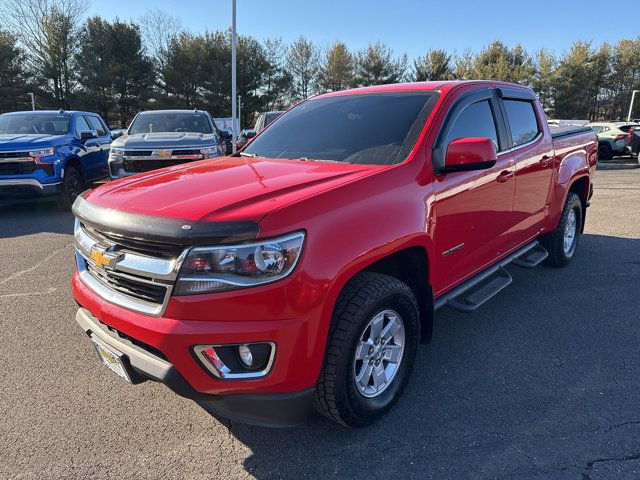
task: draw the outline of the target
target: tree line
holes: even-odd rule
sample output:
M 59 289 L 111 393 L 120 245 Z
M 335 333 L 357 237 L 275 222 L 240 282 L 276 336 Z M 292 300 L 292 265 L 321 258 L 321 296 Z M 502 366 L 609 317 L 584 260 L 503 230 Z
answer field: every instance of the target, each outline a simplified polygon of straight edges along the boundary
M 158 10 L 151 10 L 138 21 L 106 20 L 97 16 L 87 18 L 88 0 L 3 0 L 0 9 L 0 112 L 31 108 L 29 91 L 35 94 L 38 109 L 53 108 L 88 110 L 100 113 L 112 127 L 124 126 L 142 109 L 169 108 L 195 108 L 208 110 L 215 116 L 230 116 L 231 36 L 229 30 L 195 34 L 184 29 L 177 18 Z M 511 47 L 498 40 L 476 52 L 469 50 L 459 53 L 433 48 L 411 61 L 406 54 L 398 54 L 381 42 L 371 43 L 365 49 L 354 51 L 341 41 L 322 47 L 302 37 L 289 44 L 278 38 L 260 40 L 248 35 L 239 35 L 237 47 L 237 86 L 241 101 L 241 122 L 247 126 L 259 112 L 286 108 L 298 101 L 320 93 L 353 87 L 411 81 L 469 79 L 495 79 L 529 85 L 536 91 L 548 115 L 555 118 L 588 119 L 620 119 L 626 116 L 632 90 L 640 88 L 640 37 L 595 45 L 586 41 L 577 41 L 564 53 L 557 55 L 545 49 L 530 53 L 520 45 Z M 640 114 L 639 103 L 634 115 Z

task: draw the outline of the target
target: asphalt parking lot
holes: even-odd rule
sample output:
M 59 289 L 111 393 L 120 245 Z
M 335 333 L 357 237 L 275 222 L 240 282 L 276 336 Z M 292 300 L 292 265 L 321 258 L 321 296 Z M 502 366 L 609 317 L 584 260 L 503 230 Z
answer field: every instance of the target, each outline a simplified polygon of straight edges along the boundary
M 191 402 L 152 382 L 130 387 L 100 364 L 91 344 L 75 323 L 69 280 L 73 270 L 72 217 L 48 204 L 0 206 L 0 478 L 399 478 L 627 479 L 640 477 L 640 168 L 620 162 L 597 171 L 595 194 L 576 258 L 568 268 L 511 269 L 515 283 L 476 313 L 467 315 L 445 310 L 439 312 L 432 345 L 421 347 L 413 377 L 400 404 L 379 423 L 364 430 L 345 430 L 317 416 L 297 429 L 271 430 L 217 421 Z

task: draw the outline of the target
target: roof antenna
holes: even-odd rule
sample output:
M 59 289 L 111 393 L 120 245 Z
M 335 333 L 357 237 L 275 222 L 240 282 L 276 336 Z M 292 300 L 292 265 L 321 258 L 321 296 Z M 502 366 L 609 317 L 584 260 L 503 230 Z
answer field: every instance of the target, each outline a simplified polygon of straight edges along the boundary
M 61 107 L 59 110 L 60 115 L 61 114 L 65 112 L 64 111 Z

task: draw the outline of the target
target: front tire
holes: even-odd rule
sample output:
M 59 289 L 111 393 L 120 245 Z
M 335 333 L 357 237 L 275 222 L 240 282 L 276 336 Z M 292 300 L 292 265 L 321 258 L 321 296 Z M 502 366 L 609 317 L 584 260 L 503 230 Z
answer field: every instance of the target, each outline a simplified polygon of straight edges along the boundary
M 82 176 L 78 169 L 72 166 L 70 166 L 65 168 L 64 178 L 62 184 L 62 191 L 57 202 L 59 207 L 63 209 L 70 209 L 78 195 L 84 190 L 84 186 L 85 184 Z
M 387 413 L 399 398 L 409 378 L 416 356 L 420 333 L 419 312 L 415 296 L 409 287 L 399 280 L 386 275 L 366 272 L 357 275 L 345 286 L 338 299 L 332 318 L 323 366 L 317 386 L 314 404 L 319 412 L 342 425 L 350 427 L 362 427 L 370 424 Z
M 549 254 L 547 263 L 556 267 L 564 267 L 570 262 L 574 255 L 577 248 L 582 229 L 583 215 L 583 207 L 579 196 L 573 193 L 569 193 L 565 202 L 561 216 L 557 226 L 555 230 L 543 238 L 543 243 Z

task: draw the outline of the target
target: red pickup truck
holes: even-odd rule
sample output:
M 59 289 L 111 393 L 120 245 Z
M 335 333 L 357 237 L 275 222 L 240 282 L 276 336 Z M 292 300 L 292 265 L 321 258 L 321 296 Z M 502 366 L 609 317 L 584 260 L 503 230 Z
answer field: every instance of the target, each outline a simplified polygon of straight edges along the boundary
M 108 183 L 79 197 L 74 205 L 77 270 L 73 278 L 73 294 L 80 307 L 75 318 L 93 342 L 104 364 L 132 384 L 149 379 L 162 382 L 178 394 L 195 400 L 210 413 L 257 425 L 286 426 L 303 422 L 313 407 L 342 425 L 365 426 L 387 413 L 401 394 L 413 368 L 418 345 L 431 340 L 434 311 L 445 306 L 466 312 L 475 310 L 513 281 L 505 266 L 534 267 L 544 261 L 553 266 L 565 266 L 575 254 L 592 191 L 599 142 L 591 129 L 578 127 L 549 131 L 542 108 L 531 89 L 507 83 L 471 81 L 414 83 L 380 86 L 332 93 L 309 99 L 286 112 L 236 155 L 172 167 Z

